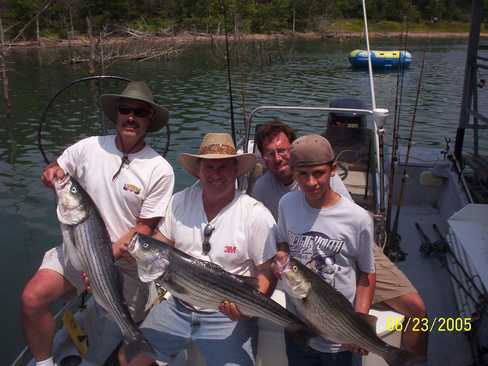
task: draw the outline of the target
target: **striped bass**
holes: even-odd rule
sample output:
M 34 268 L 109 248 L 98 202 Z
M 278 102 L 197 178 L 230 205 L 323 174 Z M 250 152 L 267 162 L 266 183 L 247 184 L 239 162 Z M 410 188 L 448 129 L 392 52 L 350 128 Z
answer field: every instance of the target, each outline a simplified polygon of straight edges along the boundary
M 66 176 L 62 181 L 55 181 L 55 190 L 58 198 L 57 209 L 57 214 L 63 237 L 63 249 L 66 261 L 70 261 L 75 269 L 86 273 L 90 281 L 90 287 L 96 302 L 112 315 L 122 333 L 126 346 L 126 356 L 129 361 L 136 355 L 142 352 L 153 354 L 153 349 L 135 324 L 123 299 L 118 270 L 115 266 L 111 241 L 104 223 L 95 205 L 89 196 L 73 178 Z
M 219 305 L 226 301 L 236 303 L 241 313 L 247 316 L 264 318 L 284 328 L 293 333 L 305 336 L 308 328 L 300 319 L 273 300 L 258 292 L 256 279 L 232 274 L 226 271 L 219 265 L 192 257 L 170 245 L 145 235 L 136 234 L 129 245 L 130 254 L 138 261 L 138 269 L 141 280 L 146 281 L 156 280 L 173 295 L 179 299 L 195 307 L 218 310 Z
M 387 344 L 377 336 L 375 324 L 371 322 L 372 316 L 356 313 L 352 305 L 345 296 L 325 281 L 314 271 L 294 258 L 290 258 L 287 264 L 283 266 L 282 277 L 286 281 L 287 291 L 301 318 L 311 327 L 314 332 L 327 340 L 342 344 L 353 344 L 382 357 L 391 366 L 413 365 L 426 360 L 422 357 Z

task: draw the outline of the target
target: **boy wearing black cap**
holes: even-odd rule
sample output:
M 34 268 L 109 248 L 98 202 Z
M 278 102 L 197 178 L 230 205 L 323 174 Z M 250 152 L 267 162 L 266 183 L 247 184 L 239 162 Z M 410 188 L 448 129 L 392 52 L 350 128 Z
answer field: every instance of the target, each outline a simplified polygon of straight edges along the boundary
M 333 191 L 330 186 L 330 180 L 335 174 L 336 166 L 334 152 L 327 139 L 319 135 L 306 135 L 294 141 L 290 151 L 290 164 L 301 191 L 287 193 L 279 202 L 278 215 L 278 240 L 280 248 L 288 248 L 291 255 L 306 264 L 312 265 L 323 278 L 338 290 L 354 305 L 356 311 L 367 314 L 374 292 L 375 275 L 373 253 L 374 234 L 372 218 L 364 209 Z M 290 366 L 306 364 L 351 365 L 353 361 L 352 353 L 347 350 L 354 350 L 354 346 L 331 343 L 319 338 L 313 338 L 310 342 L 311 350 L 304 351 L 287 337 L 287 353 Z M 281 250 L 278 255 L 284 255 Z

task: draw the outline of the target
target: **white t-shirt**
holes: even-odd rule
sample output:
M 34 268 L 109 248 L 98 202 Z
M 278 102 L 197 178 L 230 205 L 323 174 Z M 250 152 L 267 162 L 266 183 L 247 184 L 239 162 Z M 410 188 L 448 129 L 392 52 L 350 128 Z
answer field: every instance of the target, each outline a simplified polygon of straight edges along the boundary
M 296 191 L 300 189 L 297 182 L 293 181 L 290 185 L 285 185 L 280 181 L 268 170 L 265 174 L 258 178 L 253 189 L 251 196 L 264 204 L 271 212 L 277 221 L 278 215 L 278 204 L 281 198 L 287 193 L 292 191 Z M 331 177 L 330 183 L 332 190 L 353 201 L 351 196 L 339 175 L 337 174 Z
M 60 167 L 69 175 L 75 177 L 91 198 L 96 205 L 106 226 L 112 242 L 114 242 L 127 233 L 130 228 L 135 226 L 137 218 L 148 218 L 163 217 L 174 188 L 174 174 L 171 165 L 160 155 L 147 145 L 138 152 L 128 155 L 130 163 L 124 165 L 116 180 L 111 180 L 120 167 L 123 154 L 117 148 L 115 144 L 115 136 L 96 136 L 84 139 L 67 148 L 57 160 Z
M 342 197 L 334 206 L 320 209 L 312 208 L 306 201 L 304 194 L 300 190 L 286 194 L 279 202 L 278 241 L 288 243 L 291 255 L 305 264 L 311 264 L 319 275 L 338 290 L 352 303 L 355 296 L 358 270 L 367 273 L 375 273 L 373 251 L 374 235 L 372 218 L 365 210 L 350 200 Z M 310 343 L 312 348 L 325 352 L 336 352 L 340 350 L 340 345 L 326 342 L 320 338 L 313 338 Z
M 207 256 L 202 254 L 203 231 L 208 221 L 203 205 L 201 184 L 198 182 L 184 190 L 175 194 L 170 201 L 165 219 L 161 221 L 159 231 L 166 237 L 175 242 L 175 247 L 194 257 L 212 262 L 222 266 L 225 270 L 234 274 L 250 276 L 255 276 L 255 266 L 263 263 L 274 256 L 276 247 L 275 232 L 275 221 L 269 211 L 259 202 L 247 195 L 237 191 L 233 200 L 213 218 L 210 222 L 215 228 L 209 239 L 211 248 Z

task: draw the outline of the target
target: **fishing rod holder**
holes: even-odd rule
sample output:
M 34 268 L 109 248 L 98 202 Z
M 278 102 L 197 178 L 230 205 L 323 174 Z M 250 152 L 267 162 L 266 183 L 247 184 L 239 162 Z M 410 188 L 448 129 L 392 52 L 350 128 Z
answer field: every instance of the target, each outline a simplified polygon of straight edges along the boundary
M 421 243 L 419 250 L 422 256 L 427 257 L 433 257 L 439 260 L 441 266 L 445 268 L 449 275 L 470 300 L 472 301 L 475 312 L 481 314 L 487 310 L 488 300 L 488 296 L 484 288 L 477 284 L 475 280 L 480 280 L 479 275 L 473 275 L 467 270 L 456 256 L 447 240 L 442 234 L 436 224 L 431 225 L 439 238 L 433 241 L 429 238 L 419 224 L 416 221 L 415 226 L 421 238 Z M 457 275 L 453 270 L 452 266 L 459 269 Z
M 384 128 L 385 122 L 389 115 L 389 110 L 384 108 L 377 108 L 373 110 L 373 117 L 375 121 L 376 125 L 378 129 L 378 133 L 384 134 Z

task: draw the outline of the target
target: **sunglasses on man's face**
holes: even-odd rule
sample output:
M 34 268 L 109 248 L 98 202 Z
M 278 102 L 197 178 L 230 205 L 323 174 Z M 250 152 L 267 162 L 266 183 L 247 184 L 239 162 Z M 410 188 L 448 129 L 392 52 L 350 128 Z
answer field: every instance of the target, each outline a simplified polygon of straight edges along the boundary
M 152 110 L 147 108 L 141 107 L 132 107 L 124 105 L 119 105 L 118 108 L 118 112 L 123 115 L 127 115 L 131 113 L 136 117 L 140 118 L 144 118 L 149 116 L 152 112 Z

